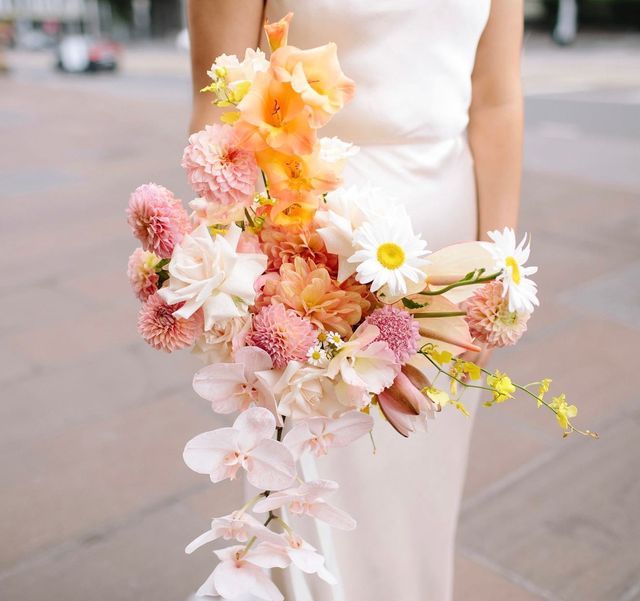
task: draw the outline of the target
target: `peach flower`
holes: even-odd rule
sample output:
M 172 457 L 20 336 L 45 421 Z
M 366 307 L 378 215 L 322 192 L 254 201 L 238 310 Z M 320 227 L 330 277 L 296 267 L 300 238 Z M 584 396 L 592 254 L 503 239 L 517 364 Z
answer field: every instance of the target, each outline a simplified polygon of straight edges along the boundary
M 278 215 L 283 212 L 287 215 L 291 213 L 290 208 L 295 206 L 306 210 L 310 216 L 318 208 L 321 194 L 334 190 L 341 184 L 340 173 L 343 167 L 339 164 L 331 164 L 321 159 L 319 145 L 316 145 L 311 154 L 303 156 L 296 156 L 276 151 L 270 148 L 262 151 L 257 154 L 258 165 L 266 174 L 271 194 L 277 201 L 271 212 L 272 217 L 280 222 Z
M 322 265 L 328 269 L 333 278 L 337 272 L 337 256 L 328 252 L 322 238 L 314 228 L 306 225 L 283 227 L 274 224 L 271 220 L 267 220 L 260 232 L 261 248 L 268 258 L 268 271 L 278 271 L 283 263 L 292 263 L 296 256 L 314 261 L 318 265 Z
M 271 57 L 271 65 L 276 77 L 283 82 L 290 82 L 292 89 L 300 95 L 310 115 L 312 127 L 318 128 L 326 124 L 353 96 L 355 92 L 355 82 L 344 75 L 339 63 L 337 53 L 337 47 L 335 43 L 330 43 L 322 46 L 306 50 L 301 50 L 292 46 L 284 46 L 275 51 Z
M 317 326 L 339 333 L 343 337 L 350 336 L 354 325 L 358 323 L 370 307 L 371 303 L 367 298 L 369 290 L 364 286 L 349 281 L 340 286 L 331 277 L 327 269 L 317 265 L 312 261 L 296 257 L 293 263 L 286 263 L 281 266 L 279 279 L 267 279 L 263 289 L 263 294 L 259 304 L 281 303 L 307 318 Z
M 274 24 L 265 20 L 264 28 L 270 48 L 272 52 L 283 46 L 287 46 L 288 34 L 290 23 L 293 17 L 293 13 L 290 12 Z
M 306 155 L 312 152 L 316 139 L 316 133 L 309 123 L 309 117 L 302 100 L 289 83 L 284 83 L 274 78 L 272 71 L 257 73 L 250 90 L 238 106 L 240 117 L 235 127 L 242 145 L 257 151 L 269 147 L 291 154 Z

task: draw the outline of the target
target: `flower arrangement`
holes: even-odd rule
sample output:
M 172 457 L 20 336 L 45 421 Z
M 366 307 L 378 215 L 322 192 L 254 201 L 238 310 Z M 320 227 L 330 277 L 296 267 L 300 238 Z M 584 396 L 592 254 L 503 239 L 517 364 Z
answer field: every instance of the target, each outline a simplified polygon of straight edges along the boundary
M 507 401 L 518 391 L 554 413 L 564 433 L 596 434 L 576 429 L 572 421 L 578 410 L 561 394 L 546 401 L 550 379 L 522 386 L 500 371 L 491 372 L 464 358 L 463 352 L 514 345 L 526 331 L 528 320 L 538 302 L 526 235 L 519 243 L 511 229 L 489 232 L 490 242 L 466 242 L 431 251 L 401 205 L 376 188 L 342 187 L 341 171 L 358 148 L 337 138 L 319 137 L 319 130 L 352 98 L 356 85 L 341 71 L 335 43 L 306 51 L 287 44 L 290 14 L 279 22 L 265 25 L 272 56 L 248 49 L 243 60 L 226 54 L 217 58 L 208 73 L 213 82 L 204 89 L 224 112 L 220 121 L 191 136 L 181 162 L 197 198 L 189 203 L 190 214 L 167 188 L 154 184 L 141 185 L 130 197 L 127 220 L 141 245 L 129 258 L 128 273 L 134 293 L 142 303 L 138 323 L 140 334 L 152 347 L 168 352 L 191 347 L 207 364 L 194 375 L 193 388 L 219 414 L 238 414 L 232 426 L 199 434 L 185 445 L 184 460 L 192 470 L 209 476 L 213 483 L 243 475 L 257 489 L 255 497 L 231 514 L 213 519 L 210 529 L 186 547 L 188 553 L 219 538 L 236 542 L 216 552 L 219 562 L 198 593 L 232 599 L 247 593 L 269 601 L 284 599 L 264 569 L 291 566 L 333 582 L 322 555 L 294 532 L 286 515 L 305 515 L 346 531 L 355 527 L 355 520 L 325 499 L 339 484 L 325 480 L 302 480 L 296 466 L 307 455 L 319 457 L 371 433 L 375 419 L 383 420 L 404 437 L 423 430 L 448 404 L 467 414 L 461 395 L 469 386 L 489 392 L 485 406 Z M 436 386 L 427 374 L 435 372 L 449 378 L 447 390 Z M 262 522 L 253 514 L 267 514 Z

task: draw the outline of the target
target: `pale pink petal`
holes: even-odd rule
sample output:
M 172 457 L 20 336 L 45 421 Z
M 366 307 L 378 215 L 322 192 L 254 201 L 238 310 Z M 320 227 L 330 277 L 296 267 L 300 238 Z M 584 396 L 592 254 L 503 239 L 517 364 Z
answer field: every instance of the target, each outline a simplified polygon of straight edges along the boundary
M 211 474 L 213 479 L 213 473 L 218 474 L 220 468 L 225 467 L 222 463 L 225 455 L 236 448 L 238 433 L 232 428 L 221 428 L 216 430 L 203 433 L 190 440 L 186 445 L 183 454 L 183 458 L 187 466 L 195 472 L 203 474 Z M 214 480 L 215 483 L 220 480 Z
M 248 471 L 247 478 L 252 485 L 259 489 L 278 490 L 284 489 L 290 486 L 295 478 L 295 461 L 289 449 L 280 442 L 270 439 L 264 439 L 251 451 L 251 467 Z
M 330 480 L 315 480 L 313 481 L 305 482 L 297 489 L 299 495 L 303 496 L 307 502 L 313 502 L 317 499 L 326 494 L 330 494 L 338 490 L 339 486 L 337 482 Z
M 367 434 L 372 430 L 374 421 L 371 416 L 359 411 L 351 411 L 346 413 L 334 420 L 329 420 L 325 430 L 333 435 L 331 446 L 336 447 L 343 447 L 348 445 L 359 438 Z
M 351 530 L 355 528 L 357 524 L 355 520 L 348 514 L 342 510 L 328 503 L 321 501 L 317 501 L 310 506 L 308 510 L 308 514 L 326 523 L 335 528 L 346 530 Z
M 269 494 L 269 496 L 258 501 L 253 507 L 253 511 L 257 513 L 265 513 L 279 508 L 291 502 L 294 498 L 293 496 L 284 492 L 277 492 Z
M 262 542 L 252 549 L 246 557 L 247 561 L 259 567 L 268 569 L 271 568 L 286 568 L 290 563 L 281 535 L 275 535 L 279 540 L 272 542 Z
M 309 442 L 313 436 L 309 429 L 308 423 L 302 421 L 293 426 L 291 430 L 284 436 L 283 442 L 291 452 L 297 460 L 307 449 L 309 445 Z
M 262 349 L 254 346 L 240 347 L 234 354 L 235 360 L 243 365 L 246 379 L 249 383 L 255 380 L 255 372 L 270 370 L 273 366 L 270 355 Z
M 256 580 L 256 573 L 259 569 L 245 561 L 237 562 L 233 560 L 227 560 L 218 564 L 213 573 L 213 583 L 219 595 L 226 599 L 234 599 L 251 591 L 255 584 Z
M 256 596 L 267 601 L 284 601 L 284 597 L 276 586 L 264 572 L 255 573 L 255 583 L 252 589 L 252 593 Z
M 194 390 L 198 395 L 212 403 L 212 407 L 216 412 L 224 414 L 231 413 L 240 409 L 242 404 L 242 398 L 237 396 L 241 391 L 241 385 L 246 382 L 243 364 L 216 363 L 200 369 L 194 376 L 193 385 Z
M 422 344 L 429 342 L 435 343 L 440 350 L 446 350 L 458 355 L 467 350 L 476 351 L 481 349 L 474 345 L 469 331 L 469 327 L 464 316 L 442 318 L 417 318 L 420 328 L 420 334 L 422 338 Z M 458 305 L 441 296 L 430 297 L 430 303 L 428 308 L 416 310 L 418 312 L 442 312 L 461 311 Z
M 185 553 L 190 554 L 202 546 L 211 542 L 215 541 L 218 537 L 215 532 L 210 529 L 199 536 L 186 546 Z
M 274 433 L 276 425 L 275 419 L 272 413 L 266 409 L 261 407 L 252 407 L 240 414 L 235 421 L 233 427 L 239 434 L 238 440 L 240 447 L 243 451 L 249 451 L 264 439 L 268 439 L 272 437 Z
M 296 549 L 297 548 L 289 548 L 288 553 L 292 563 L 302 571 L 311 574 L 316 573 L 324 565 L 324 557 L 318 553 L 309 545 L 309 546 Z

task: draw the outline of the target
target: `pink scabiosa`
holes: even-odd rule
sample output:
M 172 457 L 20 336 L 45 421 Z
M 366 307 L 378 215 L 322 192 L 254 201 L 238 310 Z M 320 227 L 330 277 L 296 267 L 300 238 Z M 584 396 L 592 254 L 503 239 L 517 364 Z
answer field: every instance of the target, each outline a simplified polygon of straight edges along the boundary
M 202 130 L 190 135 L 189 144 L 185 149 L 182 160 L 182 167 L 186 170 L 189 183 L 197 194 L 201 197 L 200 202 L 192 206 L 196 211 L 197 218 L 211 222 L 230 222 L 240 214 L 244 208 L 250 206 L 253 200 L 258 170 L 254 154 L 242 148 L 233 127 L 226 125 L 208 125 Z
M 161 258 L 170 258 L 174 248 L 182 239 L 185 233 L 189 232 L 191 228 L 188 216 L 179 199 L 174 196 L 172 192 L 160 185 L 150 183 L 138 187 L 131 195 L 127 211 L 128 222 L 132 229 L 134 234 L 141 242 L 144 250 L 152 251 Z
M 150 251 L 146 251 L 141 248 L 137 248 L 130 257 L 128 263 L 127 274 L 132 288 L 136 296 L 140 301 L 144 302 L 153 294 L 157 291 L 159 277 L 156 271 L 156 267 L 161 259 L 154 253 Z
M 266 351 L 271 356 L 274 366 L 279 369 L 286 367 L 290 361 L 305 361 L 308 349 L 316 342 L 316 334 L 310 321 L 301 317 L 294 311 L 286 308 L 281 304 L 274 304 L 263 307 L 253 319 L 253 329 L 247 338 L 246 344 L 256 346 Z
M 368 323 L 377 326 L 380 332 L 376 339 L 386 342 L 400 364 L 405 364 L 418 350 L 420 337 L 418 323 L 406 310 L 387 305 L 374 311 L 364 320 Z
M 509 346 L 515 344 L 527 329 L 527 324 L 530 314 L 525 312 L 509 311 L 509 299 L 503 296 L 503 281 L 494 280 L 481 287 L 468 299 L 463 304 L 463 309 L 467 311 L 466 320 L 469 326 L 470 333 L 476 340 L 486 344 L 490 348 Z
M 169 305 L 156 292 L 149 297 L 140 310 L 138 320 L 138 330 L 144 340 L 154 348 L 168 352 L 185 348 L 192 346 L 203 330 L 203 317 L 201 309 L 187 319 L 177 317 L 173 314 L 185 303 Z

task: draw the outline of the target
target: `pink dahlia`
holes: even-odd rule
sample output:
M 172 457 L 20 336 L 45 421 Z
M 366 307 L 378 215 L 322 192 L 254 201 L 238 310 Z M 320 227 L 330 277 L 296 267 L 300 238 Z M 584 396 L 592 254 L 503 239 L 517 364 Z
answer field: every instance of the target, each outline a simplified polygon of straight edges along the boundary
M 147 300 L 140 310 L 138 320 L 138 331 L 146 342 L 156 349 L 170 352 L 192 346 L 203 330 L 203 317 L 201 309 L 187 319 L 174 316 L 174 312 L 180 308 L 184 303 L 169 305 L 155 292 Z
M 162 258 L 170 258 L 174 248 L 182 239 L 185 234 L 191 230 L 188 216 L 180 201 L 168 189 L 156 184 L 150 183 L 138 187 L 131 195 L 127 211 L 129 224 L 134 234 L 141 242 L 144 250 L 150 250 Z
M 247 338 L 246 345 L 256 346 L 264 350 L 271 356 L 274 366 L 279 369 L 285 367 L 291 360 L 302 361 L 306 360 L 307 351 L 316 342 L 316 334 L 313 327 L 309 321 L 301 317 L 294 311 L 286 308 L 281 304 L 274 304 L 263 307 L 254 318 L 252 331 Z
M 364 321 L 378 327 L 380 333 L 376 339 L 386 342 L 395 355 L 398 362 L 404 364 L 418 351 L 420 337 L 418 323 L 407 311 L 388 305 L 373 311 Z
M 481 287 L 468 299 L 464 302 L 463 307 L 467 312 L 466 320 L 469 326 L 471 335 L 479 341 L 484 343 L 491 348 L 509 346 L 515 344 L 527 329 L 527 324 L 530 314 L 509 311 L 508 297 L 503 298 L 503 285 L 501 281 L 494 280 Z
M 144 303 L 150 296 L 156 292 L 159 278 L 156 272 L 156 267 L 160 259 L 156 254 L 150 251 L 146 251 L 141 248 L 137 248 L 129 258 L 128 263 L 127 274 L 132 288 L 137 298 Z
M 205 200 L 209 206 L 199 206 L 197 210 L 201 219 L 225 221 L 234 218 L 252 203 L 258 171 L 254 153 L 244 150 L 241 146 L 233 127 L 226 125 L 208 125 L 202 130 L 190 135 L 189 145 L 185 148 L 181 165 L 186 169 L 189 182 L 196 193 Z

